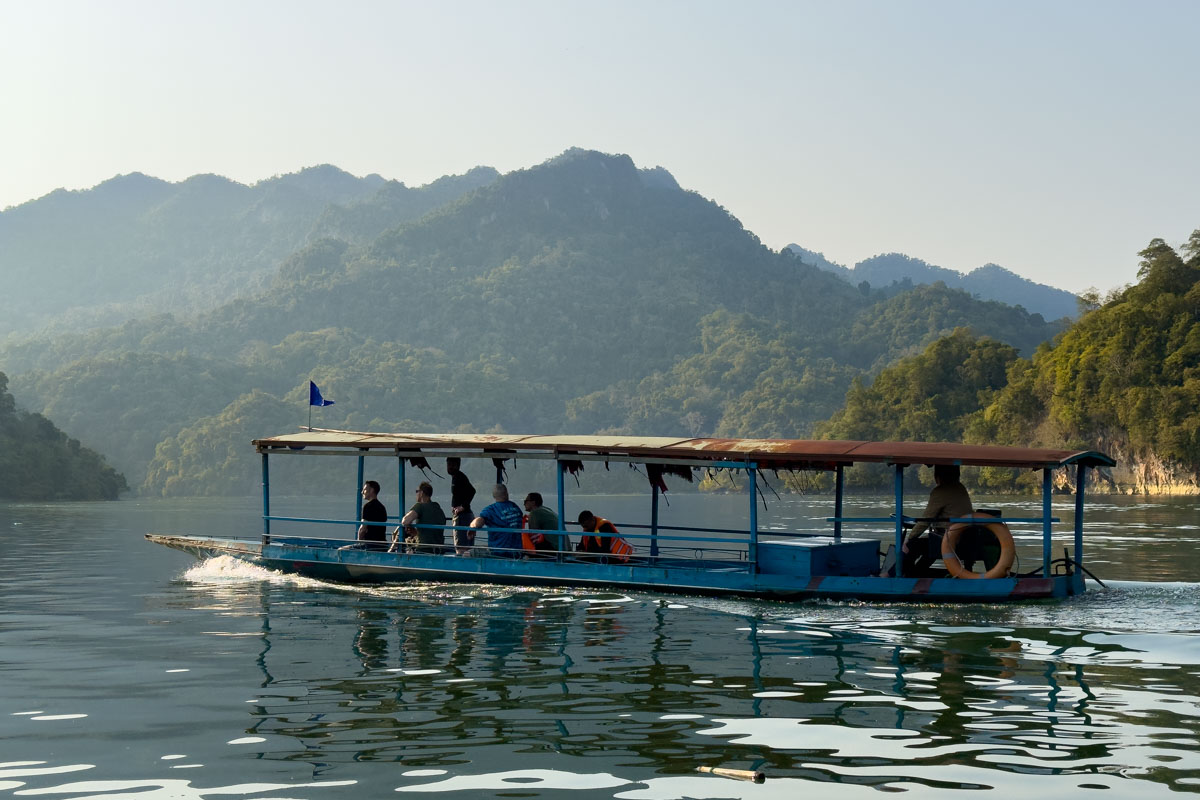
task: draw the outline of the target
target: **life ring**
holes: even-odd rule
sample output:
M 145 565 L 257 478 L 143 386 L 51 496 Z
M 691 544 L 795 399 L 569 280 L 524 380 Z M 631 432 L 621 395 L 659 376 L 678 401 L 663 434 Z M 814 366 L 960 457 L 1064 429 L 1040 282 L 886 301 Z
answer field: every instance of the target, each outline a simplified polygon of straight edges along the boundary
M 944 535 L 941 546 L 941 554 L 945 567 L 952 577 L 967 579 L 990 578 L 1002 578 L 1007 576 L 1015 560 L 1015 545 L 1010 531 L 1004 523 L 997 521 L 986 522 L 996 518 L 985 514 L 973 513 L 965 516 L 978 522 L 961 522 L 952 524 Z M 995 536 L 1001 551 L 998 561 L 993 567 L 982 574 L 966 569 L 956 554 L 955 549 L 960 535 L 969 528 L 975 526 L 986 528 Z

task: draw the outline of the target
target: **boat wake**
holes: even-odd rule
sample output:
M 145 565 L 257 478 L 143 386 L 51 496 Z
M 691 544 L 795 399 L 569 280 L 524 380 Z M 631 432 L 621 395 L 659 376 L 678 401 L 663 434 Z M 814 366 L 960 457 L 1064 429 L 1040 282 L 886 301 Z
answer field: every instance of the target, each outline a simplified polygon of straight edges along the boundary
M 607 605 L 633 602 L 633 598 L 625 594 L 592 591 L 570 592 L 533 587 L 505 586 L 490 584 L 412 582 L 389 584 L 342 584 L 268 569 L 231 556 L 221 555 L 198 562 L 183 573 L 182 578 L 200 588 L 225 588 L 251 584 L 266 584 L 280 588 L 336 592 L 388 600 L 406 600 L 427 603 L 442 603 L 457 602 L 470 603 L 503 601 L 515 597 L 538 596 L 542 602 L 576 602 Z
M 321 581 L 294 574 L 287 574 L 262 567 L 230 556 L 223 555 L 210 558 L 197 563 L 184 572 L 183 579 L 203 586 L 227 586 L 232 584 L 255 583 L 265 583 L 296 588 L 318 588 L 331 585 Z

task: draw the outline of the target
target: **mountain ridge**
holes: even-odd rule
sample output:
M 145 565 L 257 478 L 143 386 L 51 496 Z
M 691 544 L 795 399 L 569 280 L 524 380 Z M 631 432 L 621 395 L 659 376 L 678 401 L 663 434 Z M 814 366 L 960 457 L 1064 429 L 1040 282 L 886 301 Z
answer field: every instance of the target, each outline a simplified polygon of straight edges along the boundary
M 41 329 L 68 331 L 114 324 L 156 310 L 211 308 L 247 292 L 259 290 L 281 261 L 310 239 L 327 209 L 347 205 L 349 221 L 368 212 L 369 201 L 389 184 L 375 173 L 361 179 L 330 165 L 320 165 L 246 185 L 218 175 L 201 173 L 174 184 L 136 172 L 113 177 L 87 190 L 60 190 L 0 212 L 0 274 L 6 275 L 6 292 L 0 294 L 0 336 L 31 333 Z M 395 189 L 407 202 L 376 210 L 375 227 L 381 229 L 418 216 L 499 175 L 477 167 L 470 179 L 458 182 L 444 178 L 418 189 Z
M 966 273 L 930 264 L 918 258 L 895 252 L 877 255 L 859 262 L 852 268 L 831 262 L 822 254 L 793 243 L 786 247 L 808 263 L 830 272 L 856 286 L 865 280 L 872 288 L 885 289 L 891 286 L 927 285 L 940 282 L 982 298 L 1021 306 L 1050 320 L 1077 317 L 1079 298 L 1071 292 L 1027 279 L 995 263 L 988 263 Z
M 299 420 L 307 379 L 315 380 L 337 404 L 322 410 L 323 425 L 353 429 L 389 429 L 402 424 L 431 430 L 578 431 L 617 430 L 637 434 L 803 435 L 837 408 L 851 380 L 966 323 L 1029 351 L 1062 329 L 1035 315 L 940 286 L 886 292 L 856 287 L 785 252 L 773 252 L 718 203 L 680 187 L 663 168 L 641 169 L 627 156 L 574 149 L 538 165 L 489 179 L 420 216 L 387 227 L 376 235 L 366 212 L 353 236 L 306 239 L 255 289 L 208 309 L 142 315 L 110 327 L 0 343 L 0 362 L 8 365 L 14 390 L 28 407 L 45 409 L 88 444 L 108 454 L 142 492 L 150 495 L 253 491 L 253 459 L 236 460 L 246 429 L 272 430 L 294 409 Z M 384 183 L 381 204 L 399 189 Z

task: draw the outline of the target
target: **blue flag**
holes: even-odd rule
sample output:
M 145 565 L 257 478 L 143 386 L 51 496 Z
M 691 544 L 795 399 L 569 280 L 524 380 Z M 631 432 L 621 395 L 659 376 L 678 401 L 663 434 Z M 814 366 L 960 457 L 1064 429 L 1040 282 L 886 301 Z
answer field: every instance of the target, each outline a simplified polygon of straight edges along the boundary
M 310 379 L 309 384 L 310 395 L 309 402 L 309 406 L 317 406 L 321 407 L 326 406 L 333 405 L 334 401 L 324 399 L 318 387 Z

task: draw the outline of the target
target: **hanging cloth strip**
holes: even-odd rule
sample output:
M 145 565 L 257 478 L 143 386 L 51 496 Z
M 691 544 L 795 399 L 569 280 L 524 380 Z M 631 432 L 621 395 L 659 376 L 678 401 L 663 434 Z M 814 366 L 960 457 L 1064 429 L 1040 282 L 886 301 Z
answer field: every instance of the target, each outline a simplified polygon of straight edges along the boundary
M 426 458 L 418 456 L 413 457 L 408 457 L 408 461 L 411 466 L 419 470 L 428 478 L 430 473 L 443 480 L 443 476 L 434 471 L 428 462 Z
M 561 471 L 570 473 L 575 478 L 577 486 L 580 486 L 579 477 L 579 473 L 584 472 L 584 463 L 580 460 L 560 460 L 559 462 Z
M 507 471 L 505 463 L 508 459 L 506 458 L 500 458 L 492 458 L 492 462 L 496 470 L 497 478 L 497 483 L 507 483 Z
M 667 464 L 646 463 L 646 475 L 651 486 L 657 487 L 660 492 L 666 493 L 668 489 L 664 479 L 664 474 L 682 478 L 689 482 L 693 482 L 693 468 L 688 466 Z

